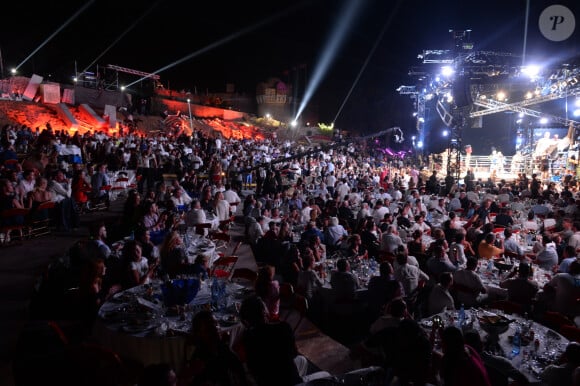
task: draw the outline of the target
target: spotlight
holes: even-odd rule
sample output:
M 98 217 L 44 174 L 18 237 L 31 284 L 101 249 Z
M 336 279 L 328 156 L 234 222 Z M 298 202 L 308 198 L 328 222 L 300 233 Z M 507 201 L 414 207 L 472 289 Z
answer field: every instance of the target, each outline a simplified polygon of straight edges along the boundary
M 520 112 L 518 115 L 519 118 L 523 118 L 524 117 L 524 113 Z
M 13 68 L 12 67 L 11 72 L 14 76 L 17 72 L 17 69 L 16 68 Z
M 451 66 L 443 66 L 441 69 L 441 74 L 446 77 L 449 77 L 454 74 L 455 71 L 454 70 Z
M 449 135 L 449 131 L 448 130 L 444 130 L 442 133 L 443 136 L 446 137 Z
M 520 118 L 521 119 L 517 119 L 516 122 L 517 124 L 521 124 L 523 120 Z
M 580 98 L 577 98 L 575 101 L 575 106 L 580 107 Z
M 521 70 L 521 72 L 527 76 L 532 80 L 538 77 L 540 71 L 540 67 L 537 65 L 528 65 L 530 66 L 523 67 Z
M 271 115 L 268 113 L 264 116 L 269 119 L 271 118 Z
M 291 126 L 293 127 L 296 127 L 298 123 L 296 120 L 294 120 L 291 122 Z
M 496 99 L 500 101 L 502 101 L 506 99 L 506 95 L 505 92 L 501 91 L 499 91 L 496 95 Z
M 525 96 L 526 99 L 531 99 L 533 97 L 533 93 L 531 92 L 527 92 Z
M 580 115 L 580 109 L 575 109 L 577 110 L 574 110 L 573 114 L 575 117 L 579 117 Z
M 120 88 L 122 92 L 123 91 L 125 90 L 125 86 L 121 86 Z
M 547 119 L 549 118 L 544 117 L 542 118 L 540 118 L 539 123 L 542 124 L 547 124 L 549 120 Z
M 418 141 L 417 144 L 417 148 L 421 148 L 423 147 L 423 143 L 422 141 Z

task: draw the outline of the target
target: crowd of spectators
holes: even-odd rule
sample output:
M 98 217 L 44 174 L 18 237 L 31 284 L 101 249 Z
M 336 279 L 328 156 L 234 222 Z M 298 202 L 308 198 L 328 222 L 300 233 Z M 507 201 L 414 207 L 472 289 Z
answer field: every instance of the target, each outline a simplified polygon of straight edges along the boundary
M 116 239 L 132 234 L 134 241 L 124 245 L 121 262 L 111 263 L 110 256 L 116 254 L 107 243 L 106 229 L 101 225 L 93 231 L 96 259 L 109 267 L 107 275 L 93 265 L 86 276 L 92 287 L 93 302 L 101 302 L 116 290 L 144 283 L 157 272 L 171 276 L 194 272 L 185 259 L 178 224 L 181 219 L 191 226 L 205 222 L 208 215 L 223 221 L 238 213 L 258 265 L 270 267 L 260 271 L 260 286 L 267 312 L 274 320 L 278 312 L 278 283 L 289 283 L 315 304 L 322 304 L 320 289 L 328 279 L 333 295 L 329 301 L 365 314 L 368 322 L 383 318 L 383 310 L 401 315 L 400 301 L 407 307 L 401 321 L 387 326 L 408 338 L 409 345 L 402 352 L 414 349 L 421 354 L 425 344 L 411 321 L 462 305 L 477 306 L 486 304 L 485 289 L 475 272 L 480 262 L 502 257 L 520 260 L 519 270 L 501 283 L 510 300 L 524 304 L 530 312 L 552 310 L 573 318 L 579 314 L 575 295 L 580 293 L 580 263 L 577 258 L 580 241 L 580 217 L 577 186 L 569 176 L 559 183 L 539 180 L 535 174 L 512 181 L 471 180 L 444 184 L 436 173 L 417 167 L 412 160 L 392 158 L 374 149 L 368 142 L 353 142 L 299 156 L 311 147 L 281 140 L 228 139 L 197 131 L 191 136 L 170 137 L 160 133 L 148 136 L 127 135 L 122 137 L 100 133 L 83 134 L 54 131 L 49 125 L 41 131 L 10 125 L 2 128 L 0 156 L 2 179 L 1 210 L 17 207 L 33 208 L 46 200 L 56 202 L 58 209 L 53 213 L 55 224 L 67 231 L 78 227 L 78 214 L 86 200 L 107 200 L 109 194 L 101 188 L 110 184 L 111 173 L 134 170 L 138 183 L 127 195 L 123 216 L 114 229 Z M 450 330 L 443 337 L 450 342 L 440 368 L 445 384 L 461 384 L 466 374 L 451 374 L 458 360 L 474 371 L 485 372 L 476 351 L 469 351 L 466 358 L 458 332 Z M 360 281 L 351 268 L 371 260 L 380 263 L 380 275 L 368 285 L 368 298 L 359 298 Z M 541 267 L 554 275 L 542 291 L 530 277 L 530 267 Z M 401 379 L 428 376 L 427 370 L 412 375 L 395 359 L 391 364 Z M 254 335 L 248 334 L 247 340 L 263 340 L 258 334 L 280 335 L 263 327 L 257 319 Z M 514 233 L 534 249 L 525 254 Z M 326 272 L 326 261 L 334 261 L 336 270 Z M 78 157 L 62 156 L 65 147 Z M 466 292 L 459 296 L 455 288 L 462 288 Z M 490 384 L 483 376 L 480 384 Z M 271 374 L 256 374 L 267 379 Z M 166 175 L 173 176 L 168 185 Z

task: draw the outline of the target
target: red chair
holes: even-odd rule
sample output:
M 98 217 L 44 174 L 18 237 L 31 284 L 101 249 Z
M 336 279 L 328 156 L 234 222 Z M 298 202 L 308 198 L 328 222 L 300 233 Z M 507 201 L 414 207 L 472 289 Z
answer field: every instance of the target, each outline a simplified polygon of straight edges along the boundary
M 568 340 L 580 343 L 580 328 L 579 328 L 575 326 L 569 326 L 565 325 L 560 328 L 560 334 L 568 339 Z
M 238 258 L 237 256 L 224 256 L 226 257 L 221 257 L 216 260 L 213 265 L 210 272 L 210 277 L 225 278 L 229 278 L 233 271 L 234 267 L 237 262 Z
M 249 287 L 253 287 L 254 286 L 258 276 L 257 272 L 251 269 L 247 268 L 235 268 L 231 276 L 231 281 L 239 284 L 243 284 Z

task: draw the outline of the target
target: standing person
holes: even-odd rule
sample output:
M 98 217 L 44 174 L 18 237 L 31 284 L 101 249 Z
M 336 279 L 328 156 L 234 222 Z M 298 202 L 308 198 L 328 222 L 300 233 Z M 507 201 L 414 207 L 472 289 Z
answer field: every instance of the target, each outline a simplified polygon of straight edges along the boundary
M 59 227 L 66 231 L 70 231 L 73 228 L 77 228 L 79 225 L 79 219 L 74 207 L 74 203 L 71 197 L 72 191 L 72 187 L 62 170 L 57 170 L 49 184 L 48 189 L 51 193 L 51 200 L 56 203 L 56 208 L 58 212 L 57 218 Z
M 158 166 L 156 158 L 152 151 L 150 146 L 143 150 L 138 159 L 138 172 L 141 176 L 141 178 L 138 182 L 138 189 L 139 193 L 143 194 L 145 187 L 149 191 L 153 190 L 155 181 L 155 172 Z

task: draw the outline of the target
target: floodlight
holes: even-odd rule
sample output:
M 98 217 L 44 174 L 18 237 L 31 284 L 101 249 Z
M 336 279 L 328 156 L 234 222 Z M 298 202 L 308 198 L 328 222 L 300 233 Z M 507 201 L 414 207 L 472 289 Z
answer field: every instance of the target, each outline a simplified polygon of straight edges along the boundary
M 441 69 L 441 74 L 446 77 L 449 77 L 454 74 L 455 71 L 454 70 L 451 66 L 443 66 Z
M 521 70 L 522 73 L 533 79 L 537 78 L 540 72 L 540 67 L 537 65 L 528 65 L 530 66 L 523 67 Z

